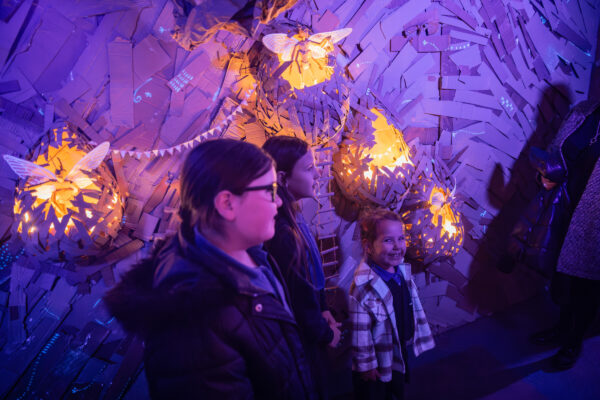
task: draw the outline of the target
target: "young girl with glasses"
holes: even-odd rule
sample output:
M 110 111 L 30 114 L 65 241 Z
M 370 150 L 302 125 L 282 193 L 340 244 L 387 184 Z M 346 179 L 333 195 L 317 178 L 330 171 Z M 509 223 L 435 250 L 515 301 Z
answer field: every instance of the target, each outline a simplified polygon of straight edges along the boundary
M 219 139 L 201 143 L 187 156 L 180 175 L 180 214 L 182 222 L 178 233 L 155 250 L 152 257 L 139 264 L 123 277 L 123 281 L 104 298 L 109 308 L 126 329 L 141 336 L 145 343 L 144 361 L 151 398 L 258 399 L 314 399 L 316 395 L 290 302 L 279 271 L 269 260 L 261 245 L 273 236 L 279 198 L 273 160 L 253 144 L 227 139 Z
M 263 146 L 264 150 L 273 157 L 276 163 L 278 186 L 282 204 L 276 217 L 275 236 L 265 244 L 266 250 L 274 257 L 281 269 L 290 293 L 291 306 L 299 325 L 301 337 L 305 346 L 321 398 L 327 398 L 326 355 L 326 346 L 336 347 L 340 339 L 340 323 L 336 322 L 326 305 L 324 292 L 325 282 L 320 253 L 316 242 L 307 224 L 299 210 L 299 200 L 315 197 L 319 175 L 315 165 L 313 154 L 306 142 L 298 138 L 286 136 L 276 136 L 268 139 Z

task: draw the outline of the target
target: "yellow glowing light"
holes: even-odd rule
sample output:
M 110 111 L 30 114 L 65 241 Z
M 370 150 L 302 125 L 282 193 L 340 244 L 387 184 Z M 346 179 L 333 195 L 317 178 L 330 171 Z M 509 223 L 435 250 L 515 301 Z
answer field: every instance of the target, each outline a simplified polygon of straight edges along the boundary
M 393 171 L 399 166 L 408 165 L 415 166 L 410 157 L 410 150 L 403 138 L 402 132 L 397 129 L 391 124 L 389 124 L 386 117 L 376 108 L 369 110 L 374 113 L 377 117 L 372 123 L 372 127 L 376 130 L 373 132 L 375 144 L 364 154 L 372 159 L 367 163 L 368 170 L 363 171 L 362 175 L 364 179 L 370 182 L 373 178 L 373 171 L 377 168 L 386 167 Z M 349 175 L 357 169 L 350 166 L 346 169 Z M 404 178 L 404 176 L 401 172 L 399 177 Z
M 29 222 L 30 218 L 29 214 L 27 211 L 24 215 L 24 220 L 26 223 Z
M 393 168 L 406 164 L 414 165 L 410 159 L 410 151 L 403 137 L 402 133 L 391 124 L 389 124 L 385 116 L 378 110 L 373 107 L 370 111 L 374 113 L 377 117 L 375 121 L 372 121 L 372 126 L 375 130 L 374 134 L 375 145 L 369 150 L 369 154 L 375 158 L 368 164 L 372 166 Z
M 93 218 L 93 212 L 92 214 L 91 210 L 87 209 L 85 211 L 86 217 L 90 219 Z
M 430 210 L 432 214 L 432 223 L 437 227 L 441 216 L 441 223 L 440 238 L 444 236 L 447 233 L 449 237 L 454 237 L 459 233 L 455 226 L 459 223 L 458 218 L 453 211 L 448 200 L 451 196 L 450 191 L 434 186 L 431 192 L 429 200 L 430 206 Z
M 72 202 L 82 189 L 100 191 L 100 189 L 87 174 L 92 170 L 98 167 L 106 155 L 109 149 L 109 143 L 107 142 L 101 144 L 88 153 L 81 150 L 74 146 L 69 146 L 69 133 L 65 128 L 62 133 L 54 132 L 62 137 L 57 142 L 63 144 L 55 146 L 50 145 L 45 153 L 40 155 L 32 162 L 5 155 L 5 159 L 17 174 L 22 178 L 27 179 L 25 190 L 31 193 L 35 200 L 33 205 L 34 209 L 43 204 L 44 215 L 46 218 L 51 207 L 59 219 L 71 210 L 78 213 L 78 208 L 74 206 Z M 83 200 L 91 204 L 96 204 L 99 199 L 84 195 Z M 16 202 L 14 209 L 17 215 L 21 208 L 20 202 Z M 25 223 L 29 217 L 25 215 Z
M 75 225 L 72 219 L 73 218 L 69 218 L 69 219 L 65 228 L 65 233 L 67 233 L 69 232 L 71 228 L 75 227 Z
M 14 214 L 17 215 L 21 213 L 22 212 L 21 205 L 21 200 L 19 199 L 15 199 L 15 201 L 13 209 Z

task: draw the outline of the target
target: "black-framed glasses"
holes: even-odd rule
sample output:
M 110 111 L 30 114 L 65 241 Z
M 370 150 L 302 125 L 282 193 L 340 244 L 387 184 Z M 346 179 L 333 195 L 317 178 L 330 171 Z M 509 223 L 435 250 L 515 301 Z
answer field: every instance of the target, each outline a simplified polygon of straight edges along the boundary
M 272 184 L 261 186 L 248 187 L 242 190 L 242 192 L 251 191 L 265 190 L 269 192 L 271 195 L 272 202 L 276 202 L 277 192 L 278 185 L 277 182 L 273 182 Z

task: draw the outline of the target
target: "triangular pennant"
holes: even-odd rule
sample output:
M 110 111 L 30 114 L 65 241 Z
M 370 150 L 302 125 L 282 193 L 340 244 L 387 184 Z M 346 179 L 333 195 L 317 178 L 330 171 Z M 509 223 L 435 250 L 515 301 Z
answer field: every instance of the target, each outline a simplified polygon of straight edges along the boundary
M 122 150 L 118 151 L 120 152 L 121 158 L 124 158 L 127 153 L 126 151 Z
M 182 146 L 181 145 L 177 145 L 176 147 L 175 145 L 175 150 L 176 150 L 180 152 L 181 152 L 181 148 Z
M 174 150 L 173 148 L 169 148 L 168 150 L 167 148 L 167 153 L 168 151 L 170 155 L 172 155 Z
M 152 150 L 152 152 L 156 157 L 158 155 L 159 151 L 160 150 L 154 149 L 156 150 Z
M 150 151 L 146 151 L 145 153 L 144 151 L 144 156 L 149 157 L 147 158 L 151 158 L 151 153 Z
M 165 153 L 165 149 L 162 149 L 158 150 L 161 156 L 163 156 Z

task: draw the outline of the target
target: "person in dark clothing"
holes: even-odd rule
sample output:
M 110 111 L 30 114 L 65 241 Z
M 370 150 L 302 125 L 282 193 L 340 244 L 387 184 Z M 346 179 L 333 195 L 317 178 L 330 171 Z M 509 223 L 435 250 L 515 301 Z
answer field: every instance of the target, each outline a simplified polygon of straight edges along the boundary
M 567 230 L 571 215 L 570 197 L 565 182 L 566 172 L 562 164 L 562 160 L 557 153 L 549 154 L 543 150 L 532 146 L 530 159 L 537 172 L 537 179 L 542 188 L 531 202 L 513 229 L 508 242 L 507 251 L 499 261 L 500 269 L 506 272 L 511 272 L 517 263 L 521 263 L 549 279 L 554 273 L 561 246 Z
M 190 152 L 181 170 L 180 213 L 182 223 L 177 234 L 157 247 L 152 256 L 134 267 L 105 298 L 108 309 L 126 329 L 141 336 L 145 343 L 144 362 L 151 397 L 157 399 L 189 398 L 204 399 L 316 399 L 316 393 L 286 290 L 279 270 L 268 258 L 260 245 L 274 235 L 274 218 L 281 201 L 277 194 L 277 182 L 272 159 L 257 147 L 248 143 L 227 139 L 203 142 Z
M 276 218 L 275 236 L 265 244 L 265 249 L 275 258 L 283 273 L 284 279 L 290 291 L 291 306 L 299 325 L 302 339 L 308 354 L 316 383 L 322 398 L 327 398 L 326 344 L 335 347 L 340 339 L 340 323 L 336 322 L 326 305 L 324 292 L 325 282 L 320 253 L 315 240 L 307 224 L 299 211 L 298 200 L 314 197 L 319 174 L 315 166 L 313 155 L 305 141 L 294 137 L 284 136 L 276 136 L 268 139 L 263 146 L 264 150 L 273 157 L 276 163 L 277 176 L 282 203 Z
M 570 218 L 551 284 L 552 299 L 560 306 L 560 315 L 558 324 L 550 329 L 535 334 L 532 338 L 534 342 L 541 344 L 554 343 L 561 347 L 552 359 L 552 366 L 559 370 L 571 368 L 577 360 L 580 354 L 585 333 L 592 323 L 600 305 L 600 237 L 598 200 L 600 196 L 600 103 L 596 101 L 586 101 L 576 105 L 563 123 L 550 149 L 559 155 L 566 173 L 566 188 L 570 201 Z M 561 183 L 547 177 L 544 183 L 551 189 Z

